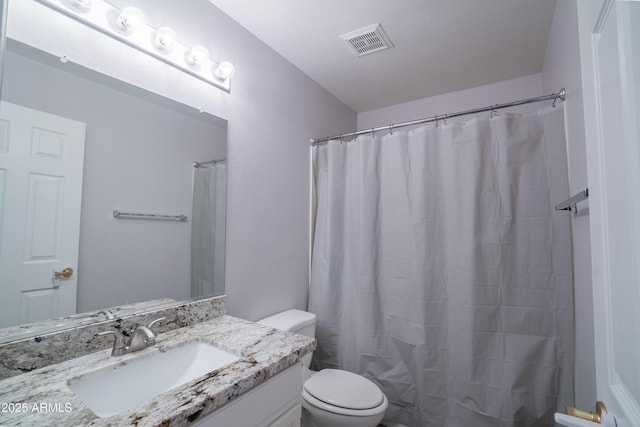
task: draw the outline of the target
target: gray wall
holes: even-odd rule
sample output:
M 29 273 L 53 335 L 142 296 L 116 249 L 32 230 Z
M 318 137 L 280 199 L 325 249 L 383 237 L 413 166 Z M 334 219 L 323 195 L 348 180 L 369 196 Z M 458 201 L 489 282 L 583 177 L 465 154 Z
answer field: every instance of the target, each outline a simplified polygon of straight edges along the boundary
M 309 223 L 309 139 L 352 130 L 356 128 L 356 114 L 294 66 L 217 9 L 208 7 L 207 20 L 216 23 L 211 29 L 238 71 L 232 81 L 228 115 L 229 125 L 228 215 L 227 226 L 227 264 L 226 287 L 230 314 L 251 320 L 256 320 L 282 310 L 292 308 L 306 309 L 308 293 Z
M 557 1 L 542 77 L 545 91 L 557 91 L 561 86 L 567 89 L 567 99 L 564 104 L 569 170 L 569 186 L 571 196 L 588 187 L 582 84 L 579 48 L 578 16 L 576 0 Z M 572 224 L 574 275 L 575 325 L 575 406 L 582 408 L 590 408 L 596 400 L 595 357 L 593 303 L 589 213 L 588 203 L 580 203 L 578 215 L 571 215 Z
M 365 112 L 358 114 L 358 129 L 365 129 L 424 118 L 467 110 L 494 104 L 504 103 L 525 98 L 534 97 L 541 95 L 542 85 L 540 73 L 478 87 L 412 101 Z M 526 112 L 538 107 L 529 105 L 511 108 L 510 112 Z M 470 116 L 453 119 L 455 121 L 462 121 L 469 120 Z M 486 115 L 490 113 L 479 113 Z

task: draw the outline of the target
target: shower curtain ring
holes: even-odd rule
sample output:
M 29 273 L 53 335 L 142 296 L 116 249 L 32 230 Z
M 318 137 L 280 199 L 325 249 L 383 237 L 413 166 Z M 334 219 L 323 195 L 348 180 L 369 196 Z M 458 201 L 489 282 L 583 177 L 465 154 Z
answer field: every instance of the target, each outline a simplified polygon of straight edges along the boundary
M 448 114 L 445 114 L 444 120 L 443 121 L 443 125 L 448 125 Z
M 389 125 L 390 135 L 393 135 L 393 124 L 391 124 Z
M 556 104 L 557 98 L 554 98 L 552 105 L 552 108 L 556 108 Z
M 439 119 L 437 113 L 435 116 L 435 126 L 437 129 L 438 125 L 438 121 Z

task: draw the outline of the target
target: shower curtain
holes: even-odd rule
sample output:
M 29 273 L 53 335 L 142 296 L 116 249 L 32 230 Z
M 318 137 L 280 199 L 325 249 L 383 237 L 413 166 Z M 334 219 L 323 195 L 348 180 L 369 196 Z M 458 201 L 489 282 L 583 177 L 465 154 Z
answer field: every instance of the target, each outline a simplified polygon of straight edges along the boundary
M 309 308 L 317 317 L 317 348 L 312 366 L 317 369 L 334 367 L 360 373 L 380 386 L 391 402 L 385 418 L 414 426 L 486 427 L 507 426 L 553 426 L 553 412 L 572 401 L 573 326 L 571 241 L 568 213 L 555 211 L 553 205 L 568 197 L 563 108 L 548 108 L 524 115 L 504 114 L 456 123 L 428 125 L 407 132 L 361 137 L 349 142 L 332 141 L 314 148 L 315 214 Z
M 191 239 L 191 297 L 218 295 L 224 294 L 225 258 L 226 178 L 226 164 L 218 162 L 210 165 L 194 167 L 193 178 L 193 201 Z

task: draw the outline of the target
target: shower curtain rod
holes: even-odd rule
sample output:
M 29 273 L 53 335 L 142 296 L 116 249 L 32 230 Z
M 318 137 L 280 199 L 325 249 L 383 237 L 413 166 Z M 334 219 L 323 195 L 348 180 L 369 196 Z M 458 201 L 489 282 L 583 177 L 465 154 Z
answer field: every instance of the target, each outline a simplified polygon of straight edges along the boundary
M 224 162 L 228 159 L 224 158 L 222 159 L 216 159 L 204 162 L 193 162 L 193 167 L 198 168 L 212 164 L 216 164 L 219 163 Z
M 485 107 L 468 110 L 450 114 L 437 115 L 429 118 L 421 119 L 383 126 L 370 129 L 341 134 L 328 137 L 314 139 L 310 139 L 311 145 L 315 145 L 335 139 L 342 139 L 346 137 L 358 136 L 376 132 L 388 130 L 392 132 L 395 128 L 410 126 L 427 123 L 440 120 L 489 111 L 494 111 L 505 108 L 543 101 L 552 100 L 561 99 L 563 102 L 566 98 L 566 92 L 563 87 L 558 93 L 554 93 L 547 95 L 515 101 L 507 103 L 492 105 Z

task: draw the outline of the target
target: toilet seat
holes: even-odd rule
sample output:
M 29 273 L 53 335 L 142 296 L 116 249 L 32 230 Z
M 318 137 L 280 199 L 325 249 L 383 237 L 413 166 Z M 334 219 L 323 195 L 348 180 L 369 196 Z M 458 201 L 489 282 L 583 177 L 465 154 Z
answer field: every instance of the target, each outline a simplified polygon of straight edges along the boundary
M 316 407 L 332 413 L 351 416 L 369 416 L 378 414 L 385 411 L 388 405 L 387 398 L 374 383 L 359 375 L 346 371 L 331 369 L 324 369 L 314 375 L 304 383 L 302 394 L 303 399 L 308 403 Z

